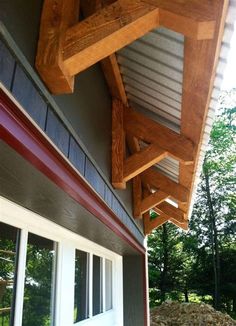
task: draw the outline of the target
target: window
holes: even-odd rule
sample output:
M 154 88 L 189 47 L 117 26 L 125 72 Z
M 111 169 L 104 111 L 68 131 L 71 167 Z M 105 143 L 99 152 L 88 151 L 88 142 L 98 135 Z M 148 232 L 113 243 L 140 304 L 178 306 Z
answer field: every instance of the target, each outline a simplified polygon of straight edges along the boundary
M 3 223 L 0 223 L 0 325 L 8 326 L 13 325 L 14 313 L 15 291 L 16 273 L 17 257 L 20 231 L 18 229 Z
M 28 237 L 27 252 L 26 269 L 24 293 L 23 312 L 23 317 L 22 326 L 35 326 L 35 320 L 37 324 L 43 326 L 47 326 L 52 325 L 53 315 L 52 303 L 54 298 L 54 277 L 55 273 L 54 269 L 55 253 L 56 252 L 54 242 L 45 238 L 29 233 Z
M 66 229 L 0 197 L 0 326 L 74 326 L 123 326 L 122 293 L 122 257 Z
M 103 272 L 102 267 L 102 258 L 98 256 L 94 255 L 93 256 L 93 316 L 99 314 L 103 311 L 103 305 L 102 307 L 103 301 L 103 288 L 102 276 Z
M 75 276 L 74 299 L 74 322 L 82 321 L 83 320 L 88 318 L 89 316 L 89 254 L 86 252 L 80 250 L 76 250 L 75 265 Z

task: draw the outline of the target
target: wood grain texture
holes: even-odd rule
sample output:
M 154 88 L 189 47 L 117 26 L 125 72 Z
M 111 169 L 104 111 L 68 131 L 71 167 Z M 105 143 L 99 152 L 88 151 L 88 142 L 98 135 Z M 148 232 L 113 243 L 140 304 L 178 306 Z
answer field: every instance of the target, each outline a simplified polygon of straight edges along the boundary
M 160 214 L 160 215 L 155 218 L 156 219 L 150 220 L 150 216 L 149 219 L 149 221 L 145 221 L 145 235 L 147 235 L 151 233 L 154 229 L 159 227 L 167 222 L 168 222 L 169 219 L 168 216 L 164 215 L 165 214 Z
M 151 188 L 158 189 L 166 193 L 171 197 L 179 202 L 184 203 L 188 201 L 189 194 L 189 190 L 183 186 L 178 183 L 175 182 L 166 176 L 161 173 L 155 168 L 150 168 L 143 172 L 141 176 L 142 182 L 151 186 Z
M 115 52 L 109 56 L 101 61 L 101 65 L 109 90 L 112 97 L 121 100 L 124 105 L 128 105 L 128 101 L 125 89 L 120 71 Z
M 105 7 L 83 21 L 66 30 L 64 45 L 63 46 L 63 57 L 64 63 L 70 74 L 70 75 L 74 75 L 84 70 L 95 63 L 105 58 L 148 32 L 159 25 L 159 10 L 155 7 L 138 0 L 120 0 L 115 2 L 115 3 Z
M 146 2 L 153 5 L 157 6 L 160 10 L 160 25 L 189 37 L 197 40 L 206 39 L 211 39 L 214 37 L 215 23 L 215 15 L 214 6 L 212 6 L 213 1 L 204 0 L 198 1 L 200 0 L 143 0 Z
M 114 53 L 107 57 L 103 59 L 100 63 L 111 95 L 114 98 L 121 100 L 124 105 L 127 105 L 128 102 L 120 70 L 115 53 Z M 80 3 L 81 9 L 84 17 L 88 17 L 104 7 L 110 4 L 115 2 L 117 0 L 81 0 Z
M 141 214 L 143 214 L 151 209 L 155 207 L 161 203 L 166 199 L 170 196 L 169 195 L 161 191 L 157 191 L 154 193 L 152 193 L 148 196 L 142 200 L 141 205 Z
M 123 116 L 124 108 L 121 102 L 117 100 L 113 100 L 112 107 L 112 183 L 115 188 L 124 189 L 126 185 L 123 178 L 125 147 L 125 137 L 123 123 Z
M 132 155 L 125 160 L 124 171 L 124 179 L 126 182 L 131 179 L 135 176 L 141 173 L 147 169 L 151 166 L 157 163 L 167 157 L 167 152 L 161 148 L 156 144 L 152 144 L 148 146 Z
M 176 159 L 185 164 L 192 164 L 194 160 L 194 149 L 193 142 L 188 139 L 188 138 L 178 134 L 170 129 L 148 118 L 142 114 L 134 111 L 133 109 L 128 109 L 128 107 L 125 111 L 125 128 L 126 132 L 131 134 L 147 143 L 158 143 L 159 147 L 160 147 L 167 151 L 170 156 Z
M 196 163 L 192 166 L 187 167 L 180 164 L 179 181 L 182 185 L 189 189 L 191 194 L 192 194 L 195 175 L 197 167 L 204 129 L 212 91 L 219 54 L 228 5 L 228 0 L 215 0 L 212 5 L 212 11 L 215 12 L 216 18 L 216 26 L 213 40 L 197 41 L 187 38 L 185 39 L 184 60 L 183 92 L 182 99 L 181 124 L 181 134 L 187 137 L 197 145 L 194 157 Z M 187 204 L 180 204 L 180 208 L 186 212 L 188 212 L 191 199 L 191 195 Z
M 45 0 L 44 3 L 41 18 L 40 30 L 37 53 L 35 65 L 41 77 L 51 92 L 55 94 L 69 93 L 73 92 L 74 84 L 74 77 L 72 77 L 66 68 L 63 62 L 62 48 L 63 36 L 67 28 L 77 22 L 79 11 L 79 0 Z
M 188 231 L 189 227 L 189 222 L 190 221 L 186 220 L 185 221 L 181 223 L 174 219 L 170 218 L 169 221 L 170 222 L 176 226 L 186 231 Z
M 163 202 L 156 206 L 154 210 L 158 213 L 163 213 L 167 215 L 171 218 L 176 220 L 181 223 L 183 223 L 185 220 L 185 214 L 181 209 L 177 208 L 176 207 L 172 205 L 167 202 Z
M 132 181 L 133 187 L 133 216 L 138 219 L 142 218 L 141 210 L 142 192 L 142 188 L 141 179 L 139 175 L 137 176 L 135 176 Z

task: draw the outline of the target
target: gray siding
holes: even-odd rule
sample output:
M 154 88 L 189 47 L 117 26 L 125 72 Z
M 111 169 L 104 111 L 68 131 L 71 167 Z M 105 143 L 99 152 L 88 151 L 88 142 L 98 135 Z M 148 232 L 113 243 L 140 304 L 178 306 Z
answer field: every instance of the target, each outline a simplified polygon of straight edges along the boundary
M 124 326 L 144 326 L 144 277 L 143 273 L 144 267 L 143 258 L 139 256 L 124 256 L 123 263 L 123 280 L 124 290 L 123 288 L 124 294 Z

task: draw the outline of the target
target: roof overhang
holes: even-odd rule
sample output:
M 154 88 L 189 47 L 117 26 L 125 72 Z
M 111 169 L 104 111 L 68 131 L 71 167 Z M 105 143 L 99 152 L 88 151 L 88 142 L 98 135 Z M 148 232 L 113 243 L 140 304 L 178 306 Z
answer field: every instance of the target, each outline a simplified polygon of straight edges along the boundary
M 80 0 L 80 8 L 86 18 L 79 23 L 77 17 L 79 12 L 78 1 L 70 0 L 58 0 L 53 4 L 50 0 L 45 0 L 42 14 L 36 66 L 42 78 L 52 92 L 56 94 L 73 92 L 74 76 L 85 69 L 100 61 L 113 99 L 112 112 L 112 183 L 115 188 L 125 188 L 126 182 L 132 179 L 133 187 L 134 218 L 144 218 L 145 232 L 149 233 L 154 228 L 168 221 L 184 229 L 188 229 L 188 219 L 193 202 L 194 193 L 213 116 L 211 97 L 216 97 L 218 88 L 216 75 L 229 0 L 193 0 L 100 0 L 94 1 Z M 159 216 L 151 221 L 149 213 L 152 208 Z

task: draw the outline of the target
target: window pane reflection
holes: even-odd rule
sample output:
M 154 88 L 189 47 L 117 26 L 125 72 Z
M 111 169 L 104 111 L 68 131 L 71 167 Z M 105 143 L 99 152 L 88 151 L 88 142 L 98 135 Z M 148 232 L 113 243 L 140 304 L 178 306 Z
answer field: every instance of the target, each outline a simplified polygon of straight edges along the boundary
M 23 326 L 36 326 L 34 325 L 46 326 L 53 325 L 53 316 L 52 311 L 54 295 L 54 291 L 55 261 L 55 246 L 54 242 L 39 236 L 29 233 L 28 239 L 27 250 L 26 275 L 24 296 L 23 315 Z
M 78 322 L 88 318 L 89 316 L 89 254 L 83 251 L 77 250 L 76 249 L 75 266 L 75 276 L 74 299 L 74 322 Z
M 102 294 L 102 258 L 98 256 L 94 255 L 93 258 L 93 315 L 96 315 L 102 312 L 102 299 L 103 301 Z
M 19 229 L 13 227 L 3 223 L 0 223 L 0 325 L 8 326 L 13 325 L 14 311 L 14 305 L 16 273 L 17 251 L 19 239 L 20 231 Z
M 105 301 L 106 301 L 105 305 L 105 309 L 106 311 L 112 309 L 112 261 L 111 261 L 107 259 L 105 261 Z

